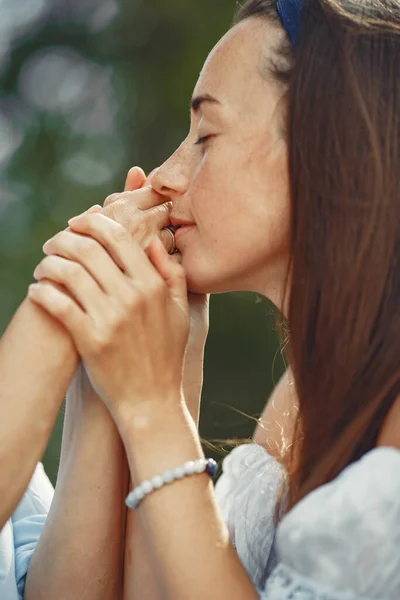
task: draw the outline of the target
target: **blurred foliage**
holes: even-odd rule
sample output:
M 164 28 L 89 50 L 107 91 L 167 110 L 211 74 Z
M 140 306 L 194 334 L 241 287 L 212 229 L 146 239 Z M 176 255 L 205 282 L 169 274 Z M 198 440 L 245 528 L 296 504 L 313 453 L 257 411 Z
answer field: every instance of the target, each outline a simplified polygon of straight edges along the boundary
M 67 219 L 96 203 L 102 203 L 108 194 L 122 189 L 128 169 L 136 163 L 148 171 L 163 162 L 185 137 L 189 124 L 189 100 L 203 63 L 211 48 L 231 24 L 235 7 L 234 0 L 121 0 L 0 0 L 0 166 L 2 178 L 0 188 L 0 333 L 4 330 L 24 296 L 35 266 L 41 260 L 43 242 L 65 226 Z M 256 423 L 242 414 L 259 417 L 272 386 L 283 370 L 272 307 L 254 294 L 228 294 L 212 297 L 211 331 L 207 345 L 201 428 L 201 435 L 206 438 L 249 437 Z M 57 471 L 62 423 L 60 414 L 44 459 L 45 465 L 54 482 Z

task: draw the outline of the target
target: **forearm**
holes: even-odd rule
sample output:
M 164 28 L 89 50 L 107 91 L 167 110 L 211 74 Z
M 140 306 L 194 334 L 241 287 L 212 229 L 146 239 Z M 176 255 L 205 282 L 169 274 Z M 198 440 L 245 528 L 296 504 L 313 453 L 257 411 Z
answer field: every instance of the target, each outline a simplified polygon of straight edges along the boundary
M 124 581 L 124 600 L 131 600 L 137 598 L 144 600 L 162 600 L 163 597 L 155 563 L 150 549 L 148 535 L 144 528 L 144 524 L 138 512 L 128 510 L 126 534 Z M 185 362 L 184 378 L 183 385 L 185 400 L 194 423 L 198 426 L 203 378 L 203 368 L 205 339 L 195 345 L 189 346 Z
M 198 428 L 200 413 L 201 396 L 203 384 L 204 355 L 206 339 L 200 341 L 195 345 L 189 346 L 185 359 L 185 366 L 183 380 L 183 391 L 186 405 L 195 424 Z
M 0 463 L 2 467 L 0 481 L 0 529 L 13 512 L 28 484 L 38 460 L 42 457 L 69 383 L 78 363 L 78 358 L 70 337 L 62 327 L 29 299 L 25 298 L 0 341 Z
M 54 499 L 39 544 L 35 550 L 28 574 L 25 596 L 26 600 L 69 599 L 107 600 L 121 598 L 124 537 L 126 511 L 124 501 L 128 488 L 128 469 L 124 450 L 117 430 L 106 408 L 92 388 L 81 366 L 68 393 L 60 466 Z
M 212 484 L 205 473 L 191 476 L 158 489 L 144 499 L 137 510 L 144 527 L 148 541 L 152 560 L 155 566 L 155 576 L 160 581 L 163 599 L 184 600 L 189 597 L 193 600 L 213 599 L 224 600 L 248 600 L 259 598 L 256 591 L 230 542 L 228 532 L 216 505 Z M 173 408 L 161 410 L 161 401 L 142 408 L 140 414 L 119 420 L 120 431 L 125 444 L 133 480 L 136 484 L 190 460 L 203 457 L 200 441 L 194 424 L 186 408 L 176 402 Z

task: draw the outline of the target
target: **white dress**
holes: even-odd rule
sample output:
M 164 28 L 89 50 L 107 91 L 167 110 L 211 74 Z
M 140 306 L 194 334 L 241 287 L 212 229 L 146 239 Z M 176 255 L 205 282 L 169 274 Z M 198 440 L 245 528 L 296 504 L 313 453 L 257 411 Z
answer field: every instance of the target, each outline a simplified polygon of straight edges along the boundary
M 280 481 L 284 473 L 282 466 L 261 446 L 251 444 L 237 447 L 223 460 L 223 473 L 216 485 L 216 496 L 233 543 L 242 562 L 258 590 L 261 600 L 400 600 L 400 451 L 390 447 L 375 448 L 343 470 L 337 478 L 313 491 L 284 516 L 275 531 L 273 519 Z
M 0 600 L 23 600 L 24 594 L 26 577 L 31 558 L 41 534 L 50 507 L 54 492 L 53 488 L 44 470 L 43 465 L 39 463 L 27 489 L 17 508 L 12 516 L 0 531 Z

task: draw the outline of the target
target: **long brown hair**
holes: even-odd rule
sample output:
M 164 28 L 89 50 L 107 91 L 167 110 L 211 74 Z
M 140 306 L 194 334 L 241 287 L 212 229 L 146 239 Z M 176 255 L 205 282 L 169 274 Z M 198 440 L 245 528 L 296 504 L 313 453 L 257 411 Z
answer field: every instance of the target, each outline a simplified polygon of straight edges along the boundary
M 288 321 L 290 336 L 289 358 L 298 395 L 299 415 L 290 455 L 284 459 L 289 478 L 288 510 L 316 487 L 333 479 L 343 469 L 375 446 L 384 421 L 400 390 L 400 3 L 394 0 L 308 0 L 304 13 L 299 45 L 293 51 L 290 67 L 284 71 L 276 69 L 276 76 L 288 80 L 287 113 L 291 195 L 291 256 L 287 290 L 289 300 Z M 249 17 L 264 17 L 279 23 L 275 0 L 250 0 L 239 11 L 236 22 Z M 288 42 L 278 51 L 288 57 Z

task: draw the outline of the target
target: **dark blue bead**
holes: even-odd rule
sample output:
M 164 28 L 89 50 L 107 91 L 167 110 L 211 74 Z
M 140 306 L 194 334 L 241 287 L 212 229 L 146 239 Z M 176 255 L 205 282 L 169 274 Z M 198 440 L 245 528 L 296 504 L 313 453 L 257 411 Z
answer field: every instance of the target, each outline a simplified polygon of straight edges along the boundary
M 218 465 L 216 461 L 215 460 L 210 458 L 211 459 L 207 459 L 206 470 L 207 473 L 212 477 L 214 477 L 217 473 L 218 469 Z

